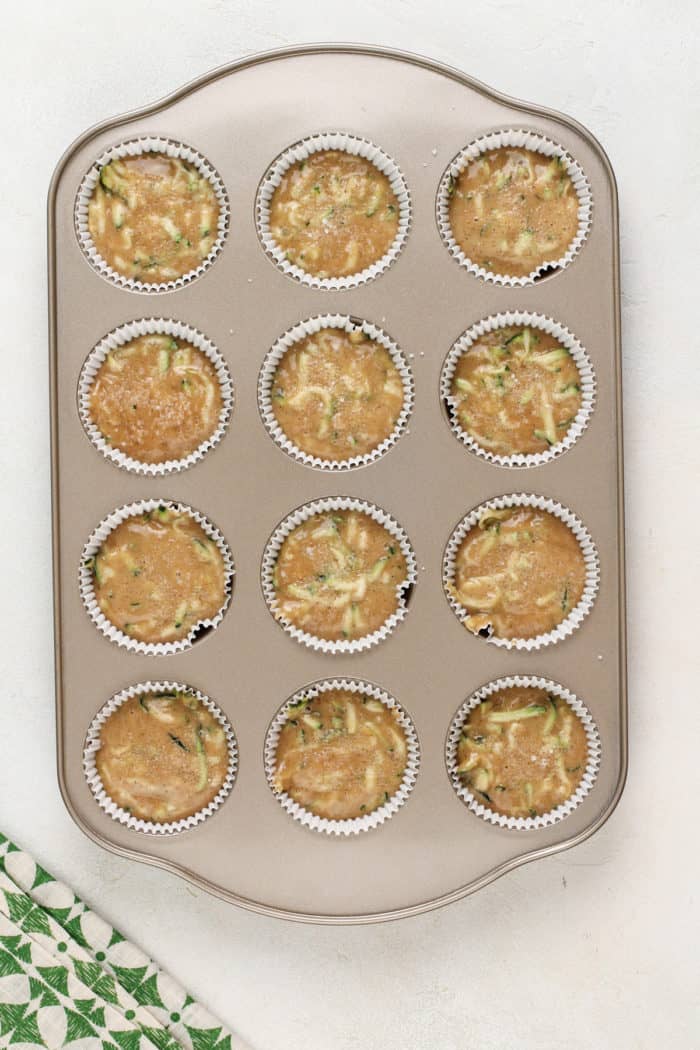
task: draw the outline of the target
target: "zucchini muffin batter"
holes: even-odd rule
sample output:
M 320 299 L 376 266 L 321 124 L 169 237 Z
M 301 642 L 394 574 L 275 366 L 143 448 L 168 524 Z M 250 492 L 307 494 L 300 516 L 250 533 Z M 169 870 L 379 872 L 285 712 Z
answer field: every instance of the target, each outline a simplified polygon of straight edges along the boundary
M 326 640 L 341 640 L 361 638 L 378 630 L 399 607 L 401 586 L 408 580 L 406 561 L 396 538 L 382 525 L 365 513 L 352 510 L 340 510 L 314 515 L 291 531 L 281 545 L 274 568 L 272 580 L 275 591 L 274 616 L 315 637 Z
M 143 335 L 109 352 L 92 382 L 90 393 L 90 417 L 108 444 L 140 462 L 157 463 L 185 458 L 212 436 L 218 427 L 222 404 L 221 388 L 214 366 L 204 353 L 186 341 L 167 335 Z
M 461 173 L 449 181 L 449 223 L 455 240 L 468 259 L 492 272 L 513 276 L 525 276 L 548 262 L 555 262 L 563 256 L 576 235 L 578 227 L 578 197 L 562 159 L 522 148 L 503 147 L 485 152 L 469 163 Z
M 302 699 L 288 709 L 286 722 L 280 733 L 275 762 L 274 788 L 280 793 L 285 792 L 302 807 L 319 817 L 335 820 L 348 820 L 366 815 L 388 802 L 401 784 L 407 761 L 406 737 L 395 710 L 376 699 L 342 689 L 327 690 L 314 698 Z
M 224 561 L 217 545 L 188 513 L 161 507 L 129 517 L 113 529 L 90 561 L 94 579 L 95 596 L 101 612 L 117 628 L 134 639 L 147 643 L 170 642 L 187 637 L 197 625 L 216 616 L 226 602 Z
M 450 412 L 459 426 L 483 448 L 499 455 L 530 454 L 541 452 L 558 443 L 565 437 L 581 405 L 581 389 L 578 369 L 569 351 L 548 333 L 535 328 L 505 327 L 483 335 L 458 359 L 450 389 Z
M 321 278 L 340 277 L 359 273 L 381 259 L 391 246 L 398 232 L 399 205 L 388 178 L 369 160 L 341 150 L 327 150 L 317 152 L 294 164 L 286 171 L 271 198 L 269 220 L 271 235 L 287 260 L 311 275 Z
M 586 576 L 584 557 L 575 535 L 565 523 L 551 513 L 527 506 L 484 510 L 477 525 L 471 528 L 460 544 L 455 559 L 454 582 L 447 586 L 451 594 L 467 611 L 463 623 L 472 632 L 505 639 L 538 637 L 551 631 L 566 618 L 582 597 Z
M 219 205 L 213 186 L 190 162 L 155 152 L 111 160 L 102 167 L 88 206 L 88 229 L 98 253 L 112 269 L 121 275 L 148 283 L 160 283 L 174 280 L 196 269 L 208 255 L 217 237 Z
M 111 714 L 100 730 L 100 747 L 96 754 L 96 767 L 109 798 L 135 817 L 152 822 L 178 821 L 200 811 L 215 798 L 225 781 L 228 765 L 228 747 L 224 729 L 199 699 L 190 693 L 174 691 L 143 693 L 128 699 Z
M 402 380 L 389 352 L 360 329 L 348 332 L 340 328 L 325 328 L 295 343 L 287 350 L 277 366 L 271 382 L 270 397 L 274 416 L 288 440 L 306 454 L 330 461 L 340 461 L 367 454 L 392 435 L 403 407 L 404 391 Z
M 540 688 L 509 687 L 491 695 L 470 712 L 463 726 L 458 746 L 456 771 L 461 781 L 477 799 L 485 801 L 491 810 L 512 817 L 535 817 L 550 812 L 569 798 L 576 790 L 585 771 L 587 759 L 587 741 L 583 725 L 567 702 Z

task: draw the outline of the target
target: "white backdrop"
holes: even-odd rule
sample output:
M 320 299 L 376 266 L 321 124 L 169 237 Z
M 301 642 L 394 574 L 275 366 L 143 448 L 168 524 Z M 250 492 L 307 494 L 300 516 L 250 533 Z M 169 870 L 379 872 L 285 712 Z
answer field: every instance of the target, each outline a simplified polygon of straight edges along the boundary
M 3 74 L 1 211 L 3 352 L 1 472 L 3 554 L 0 678 L 0 830 L 16 839 L 165 965 L 258 1050 L 512 1050 L 653 1050 L 686 1050 L 699 1043 L 697 866 L 698 594 L 699 436 L 696 287 L 700 216 L 698 13 L 695 1 L 547 0 L 521 5 L 514 0 L 423 3 L 419 0 L 336 0 L 266 3 L 259 0 L 64 0 L 60 3 L 28 1 L 3 7 L 0 68 Z M 95 846 L 73 825 L 60 800 L 55 777 L 50 586 L 48 417 L 45 276 L 45 194 L 60 152 L 89 124 L 160 97 L 207 69 L 256 50 L 323 39 L 364 41 L 413 50 L 453 64 L 504 92 L 570 113 L 597 134 L 615 166 L 621 196 L 630 649 L 631 769 L 628 787 L 616 814 L 598 835 L 573 851 L 527 867 L 446 910 L 402 923 L 355 929 L 305 927 L 249 914 L 193 889 L 172 875 L 114 857 Z

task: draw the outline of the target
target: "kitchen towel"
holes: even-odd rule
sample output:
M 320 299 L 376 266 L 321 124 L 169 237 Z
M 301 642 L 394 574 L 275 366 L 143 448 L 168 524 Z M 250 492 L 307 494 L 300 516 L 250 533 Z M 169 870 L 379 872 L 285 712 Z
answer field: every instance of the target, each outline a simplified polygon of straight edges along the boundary
M 61 1050 L 73 1046 L 79 1050 L 245 1050 L 249 1049 L 166 973 L 29 856 L 0 833 L 0 1048 Z

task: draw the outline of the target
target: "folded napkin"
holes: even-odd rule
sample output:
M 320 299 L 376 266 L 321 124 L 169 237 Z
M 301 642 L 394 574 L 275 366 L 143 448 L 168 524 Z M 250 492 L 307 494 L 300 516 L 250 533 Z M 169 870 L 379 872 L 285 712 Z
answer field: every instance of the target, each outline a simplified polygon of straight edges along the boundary
M 149 958 L 88 907 L 65 885 L 58 882 L 29 856 L 0 833 L 0 1048 L 44 1047 L 53 1050 L 75 1045 L 82 1050 L 243 1050 L 247 1047 Z

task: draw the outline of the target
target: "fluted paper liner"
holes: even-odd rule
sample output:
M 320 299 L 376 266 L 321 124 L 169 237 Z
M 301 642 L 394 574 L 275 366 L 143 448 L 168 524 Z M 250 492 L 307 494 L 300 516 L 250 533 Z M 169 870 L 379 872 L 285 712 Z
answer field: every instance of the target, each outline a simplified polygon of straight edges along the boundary
M 446 761 L 448 774 L 455 792 L 477 816 L 495 825 L 513 830 L 535 830 L 551 826 L 569 816 L 592 790 L 600 767 L 601 749 L 599 733 L 590 712 L 576 695 L 557 683 L 543 677 L 515 675 L 500 678 L 485 685 L 472 694 L 458 710 L 450 724 L 446 745 Z M 514 817 L 496 812 L 475 796 L 463 782 L 457 772 L 459 743 L 462 730 L 468 714 L 490 695 L 510 687 L 541 688 L 565 701 L 581 721 L 587 739 L 587 755 L 586 768 L 581 780 L 572 795 L 547 813 L 533 817 Z
M 340 290 L 357 287 L 379 276 L 396 260 L 406 241 L 411 221 L 411 206 L 409 193 L 404 177 L 396 163 L 378 146 L 368 140 L 342 132 L 334 131 L 309 136 L 289 147 L 274 161 L 264 176 L 258 191 L 255 211 L 258 234 L 264 249 L 268 255 L 284 273 L 300 282 L 313 288 Z M 271 198 L 289 167 L 316 153 L 328 150 L 341 150 L 369 161 L 386 176 L 397 199 L 399 213 L 396 237 L 383 257 L 356 274 L 335 277 L 323 278 L 310 274 L 288 260 L 271 233 L 269 219 Z
M 185 504 L 166 499 L 152 499 L 139 501 L 117 508 L 99 523 L 90 536 L 82 551 L 79 573 L 79 588 L 83 603 L 93 623 L 109 640 L 133 653 L 156 655 L 169 655 L 190 649 L 202 628 L 216 628 L 221 622 L 231 599 L 235 570 L 232 555 L 222 533 L 200 512 Z M 224 602 L 214 617 L 201 620 L 192 629 L 187 637 L 168 642 L 149 643 L 132 638 L 115 626 L 100 609 L 94 589 L 94 575 L 89 563 L 110 533 L 127 518 L 160 508 L 165 507 L 179 513 L 186 513 L 196 521 L 211 540 L 215 542 L 223 558 L 225 579 L 224 584 Z
M 486 281 L 509 286 L 524 286 L 533 284 L 541 273 L 551 270 L 562 270 L 570 264 L 581 249 L 586 239 L 591 225 L 592 213 L 592 196 L 588 180 L 581 167 L 562 146 L 542 135 L 523 129 L 503 129 L 480 137 L 461 150 L 448 166 L 440 181 L 437 199 L 437 221 L 441 236 L 450 253 L 462 267 Z M 449 221 L 450 185 L 472 161 L 485 152 L 504 147 L 522 148 L 541 153 L 549 157 L 558 156 L 571 180 L 578 199 L 578 222 L 577 231 L 566 251 L 559 259 L 545 261 L 525 276 L 515 276 L 493 272 L 470 260 L 454 238 Z
M 461 542 L 469 531 L 477 525 L 483 512 L 487 510 L 517 507 L 530 507 L 551 513 L 569 527 L 579 544 L 583 556 L 585 568 L 585 582 L 581 598 L 565 619 L 550 631 L 531 638 L 500 638 L 492 634 L 484 640 L 489 643 L 504 648 L 531 651 L 560 641 L 572 634 L 592 609 L 598 589 L 600 574 L 598 553 L 591 537 L 584 525 L 570 510 L 555 500 L 532 494 L 518 493 L 495 498 L 481 503 L 467 514 L 454 529 L 447 544 L 443 559 L 443 587 L 449 604 L 462 623 L 468 614 L 468 608 L 459 602 L 454 591 L 455 559 Z
M 417 734 L 412 721 L 401 705 L 389 694 L 377 686 L 365 681 L 342 678 L 317 681 L 299 690 L 283 704 L 270 725 L 265 739 L 264 760 L 266 777 L 273 793 L 288 814 L 311 830 L 337 836 L 351 836 L 378 827 L 394 815 L 405 803 L 416 781 L 420 762 L 420 749 Z M 312 699 L 323 693 L 337 688 L 376 699 L 397 712 L 398 721 L 406 735 L 407 751 L 406 764 L 401 782 L 396 791 L 386 803 L 362 817 L 340 820 L 319 817 L 300 805 L 285 792 L 279 792 L 274 785 L 276 766 L 276 755 L 280 732 L 286 723 L 289 708 L 304 698 Z
M 78 405 L 80 417 L 88 437 L 97 450 L 115 465 L 133 473 L 149 476 L 163 476 L 186 469 L 201 460 L 206 453 L 220 442 L 226 430 L 232 411 L 234 399 L 233 385 L 227 364 L 215 345 L 198 330 L 178 321 L 154 317 L 126 323 L 108 333 L 91 351 L 81 370 L 78 386 Z M 220 386 L 222 405 L 216 430 L 192 452 L 177 460 L 169 460 L 156 463 L 138 460 L 108 443 L 92 419 L 90 401 L 92 385 L 99 370 L 111 351 L 127 344 L 137 338 L 150 335 L 166 335 L 187 341 L 201 351 L 213 365 Z
M 414 385 L 411 371 L 404 356 L 398 347 L 383 330 L 365 320 L 359 320 L 343 314 L 325 314 L 304 320 L 291 328 L 278 338 L 265 357 L 258 381 L 258 397 L 261 416 L 268 432 L 277 445 L 289 456 L 305 465 L 329 471 L 339 471 L 368 465 L 378 460 L 396 444 L 406 429 L 414 402 Z M 286 353 L 293 345 L 326 328 L 336 329 L 350 333 L 360 331 L 387 350 L 400 376 L 404 393 L 404 402 L 401 412 L 391 433 L 377 447 L 365 454 L 337 460 L 326 459 L 306 453 L 287 437 L 276 418 L 271 399 L 272 383 L 276 368 Z
M 126 688 L 113 695 L 95 716 L 88 730 L 83 753 L 83 770 L 88 785 L 101 809 L 114 820 L 134 830 L 152 834 L 163 835 L 187 831 L 201 823 L 218 810 L 232 790 L 236 775 L 238 762 L 237 744 L 233 730 L 227 718 L 220 709 L 209 697 L 189 685 L 167 681 L 147 681 Z M 128 699 L 151 692 L 167 692 L 171 691 L 181 692 L 196 697 L 219 722 L 226 736 L 228 755 L 228 766 L 225 779 L 216 796 L 201 810 L 185 818 L 169 822 L 155 822 L 137 818 L 114 802 L 107 793 L 96 766 L 96 757 L 101 745 L 100 731 L 112 714 Z
M 193 147 L 168 138 L 153 136 L 143 136 L 108 147 L 96 160 L 83 178 L 76 197 L 74 212 L 75 228 L 79 243 L 91 265 L 104 277 L 123 288 L 137 292 L 154 293 L 178 289 L 202 275 L 211 265 L 222 250 L 228 232 L 230 211 L 227 194 L 221 177 L 214 167 Z M 101 168 L 110 161 L 128 156 L 135 156 L 150 152 L 160 153 L 191 163 L 210 184 L 216 194 L 219 210 L 217 236 L 207 256 L 196 268 L 177 278 L 161 282 L 144 282 L 121 274 L 114 270 L 99 253 L 92 239 L 88 225 L 88 208 L 94 187 L 99 179 Z
M 344 497 L 330 497 L 307 503 L 293 511 L 279 524 L 268 541 L 263 554 L 261 577 L 262 590 L 267 604 L 274 618 L 292 638 L 310 648 L 329 654 L 356 653 L 367 649 L 386 639 L 408 613 L 408 597 L 417 579 L 416 560 L 407 535 L 399 523 L 385 511 L 375 505 L 359 499 Z M 279 613 L 275 589 L 272 582 L 275 563 L 284 540 L 295 528 L 316 514 L 346 510 L 364 513 L 383 526 L 396 540 L 406 561 L 407 571 L 406 580 L 397 586 L 397 608 L 376 631 L 358 638 L 338 640 L 321 639 L 296 627 Z
M 476 323 L 459 337 L 448 353 L 441 372 L 440 391 L 452 431 L 468 449 L 491 463 L 507 467 L 528 467 L 545 465 L 573 446 L 587 427 L 594 407 L 596 392 L 595 375 L 588 355 L 578 339 L 563 325 L 544 315 L 522 311 L 509 311 L 490 316 Z M 497 454 L 481 446 L 473 436 L 461 427 L 457 412 L 459 401 L 451 392 L 452 381 L 460 358 L 484 335 L 511 326 L 536 328 L 554 337 L 568 350 L 579 372 L 581 393 L 581 404 L 566 434 L 552 446 L 541 452 L 505 455 Z

